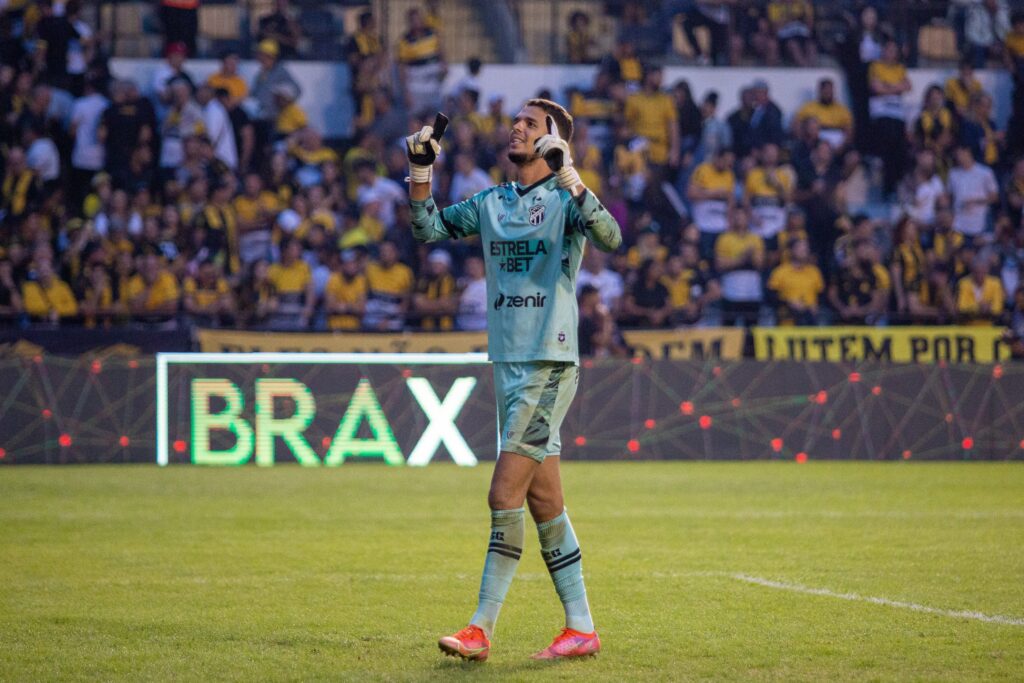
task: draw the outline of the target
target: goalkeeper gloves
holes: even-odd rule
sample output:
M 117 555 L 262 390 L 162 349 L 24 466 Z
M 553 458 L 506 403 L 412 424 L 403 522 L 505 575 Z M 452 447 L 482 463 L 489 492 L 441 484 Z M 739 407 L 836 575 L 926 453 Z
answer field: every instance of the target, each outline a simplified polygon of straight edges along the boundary
M 555 174 L 560 187 L 570 192 L 574 197 L 578 195 L 577 187 L 582 184 L 580 177 L 573 165 L 568 142 L 560 137 L 554 121 L 550 115 L 546 117 L 548 133 L 537 140 L 535 144 L 535 152 L 542 156 L 549 167 Z
M 433 126 L 425 126 L 418 132 L 405 138 L 406 144 L 407 158 L 409 162 L 409 180 L 414 183 L 430 183 L 432 176 L 432 168 L 441 149 L 439 142 L 449 122 L 445 114 L 438 112 Z

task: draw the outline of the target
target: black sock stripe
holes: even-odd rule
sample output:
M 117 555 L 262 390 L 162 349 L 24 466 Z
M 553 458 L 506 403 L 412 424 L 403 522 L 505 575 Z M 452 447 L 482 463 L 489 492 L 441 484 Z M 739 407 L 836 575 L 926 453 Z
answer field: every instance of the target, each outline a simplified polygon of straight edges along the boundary
M 549 571 L 555 571 L 571 564 L 581 558 L 581 554 L 579 549 L 578 549 L 568 555 L 561 557 L 555 558 L 548 562 L 547 564 Z
M 566 555 L 562 555 L 550 558 L 545 560 L 545 563 L 550 566 L 551 565 L 560 563 L 565 560 L 580 554 L 580 549 L 578 548 L 571 552 Z
M 579 555 L 557 565 L 552 565 L 548 567 L 550 574 L 555 572 L 563 569 L 577 562 L 581 561 L 582 557 Z
M 498 542 L 491 542 L 488 548 L 499 548 L 512 551 L 518 553 L 522 553 L 522 548 L 511 545 Z
M 521 554 L 501 549 L 493 548 L 488 548 L 488 552 L 491 553 L 492 552 L 516 560 L 520 560 Z

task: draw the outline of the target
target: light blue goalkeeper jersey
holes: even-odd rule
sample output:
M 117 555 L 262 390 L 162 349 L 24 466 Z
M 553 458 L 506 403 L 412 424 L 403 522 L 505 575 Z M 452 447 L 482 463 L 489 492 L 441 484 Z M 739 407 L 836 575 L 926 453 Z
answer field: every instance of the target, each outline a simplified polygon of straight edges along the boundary
M 492 362 L 563 361 L 578 363 L 576 280 L 586 239 L 590 239 L 600 250 L 613 251 L 621 242 L 620 226 L 589 190 L 576 199 L 567 191 L 559 188 L 553 175 L 531 186 L 523 187 L 516 183 L 504 183 L 481 192 L 467 200 L 438 211 L 432 198 L 424 201 L 411 201 L 413 232 L 417 239 L 425 242 L 481 235 L 485 260 L 488 298 L 488 352 Z

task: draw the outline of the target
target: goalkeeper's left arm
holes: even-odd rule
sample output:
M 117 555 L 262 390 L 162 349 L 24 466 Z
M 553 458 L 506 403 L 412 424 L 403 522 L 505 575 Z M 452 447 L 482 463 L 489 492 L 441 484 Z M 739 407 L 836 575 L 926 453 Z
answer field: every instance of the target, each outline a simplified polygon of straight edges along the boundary
M 552 117 L 546 116 L 548 133 L 536 141 L 535 148 L 555 174 L 560 187 L 568 191 L 574 198 L 570 205 L 571 218 L 576 228 L 580 231 L 601 250 L 610 252 L 616 250 L 621 244 L 622 239 L 620 227 L 615 219 L 603 206 L 597 198 L 582 182 L 578 173 L 573 165 L 568 143 L 559 136 L 558 130 Z

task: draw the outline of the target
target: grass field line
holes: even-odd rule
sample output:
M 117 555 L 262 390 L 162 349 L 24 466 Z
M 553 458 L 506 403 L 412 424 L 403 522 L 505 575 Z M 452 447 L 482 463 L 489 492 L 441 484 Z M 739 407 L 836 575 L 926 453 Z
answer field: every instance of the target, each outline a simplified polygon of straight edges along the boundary
M 828 597 L 842 600 L 867 603 L 960 619 L 968 619 L 997 624 L 1013 626 L 1024 626 L 1024 618 L 1020 618 L 1001 615 L 992 615 L 970 610 L 951 610 L 880 597 L 833 591 L 828 589 L 811 587 L 798 584 L 773 580 L 741 573 L 729 573 L 728 577 L 738 581 L 769 588 L 816 596 Z
M 616 518 L 652 517 L 685 517 L 715 519 L 776 519 L 799 518 L 852 519 L 948 519 L 971 520 L 1000 519 L 1024 519 L 1024 510 L 984 511 L 951 511 L 947 510 L 925 511 L 885 510 L 843 511 L 822 509 L 812 510 L 767 510 L 723 511 L 694 509 L 690 510 L 674 510 L 636 508 L 629 510 L 602 511 L 602 516 Z

